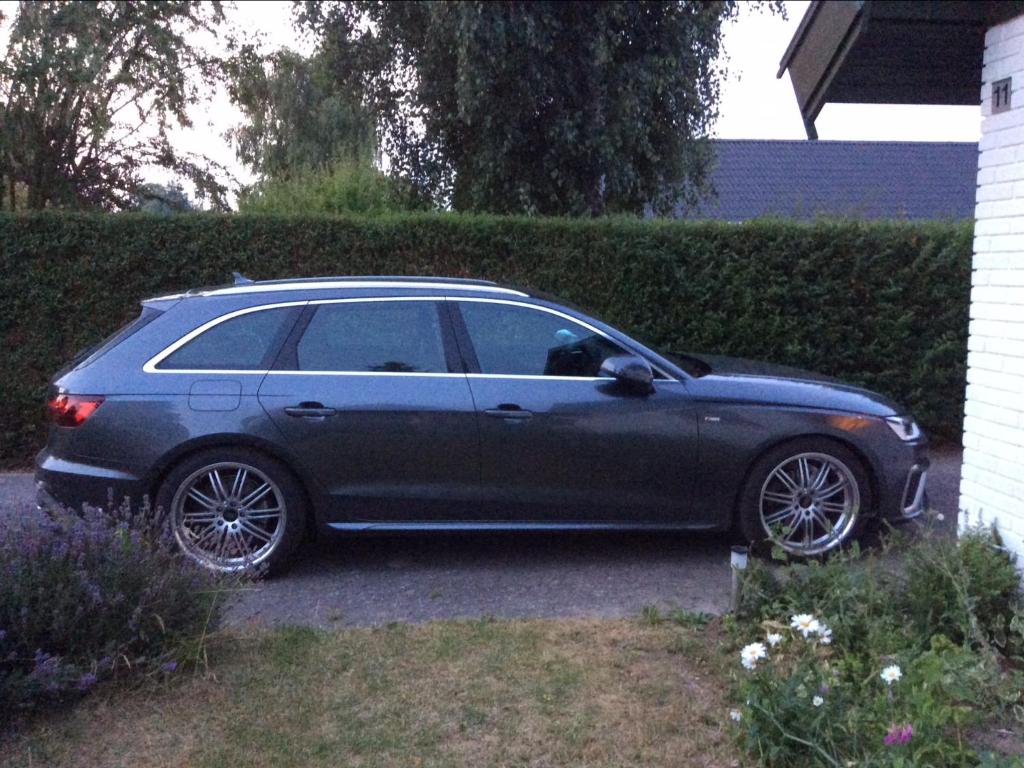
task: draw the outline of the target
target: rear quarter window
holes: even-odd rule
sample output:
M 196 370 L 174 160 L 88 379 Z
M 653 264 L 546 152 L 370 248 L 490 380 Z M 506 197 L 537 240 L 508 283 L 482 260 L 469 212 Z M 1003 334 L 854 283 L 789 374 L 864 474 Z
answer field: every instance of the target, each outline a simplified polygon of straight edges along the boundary
M 254 311 L 225 320 L 213 326 L 187 342 L 157 364 L 158 370 L 268 370 L 287 334 L 293 325 L 300 307 L 282 307 Z
M 164 311 L 153 307 L 144 306 L 139 316 L 100 342 L 77 353 L 72 360 L 70 365 L 77 370 L 85 367 L 92 363 L 103 355 L 123 342 L 161 315 Z

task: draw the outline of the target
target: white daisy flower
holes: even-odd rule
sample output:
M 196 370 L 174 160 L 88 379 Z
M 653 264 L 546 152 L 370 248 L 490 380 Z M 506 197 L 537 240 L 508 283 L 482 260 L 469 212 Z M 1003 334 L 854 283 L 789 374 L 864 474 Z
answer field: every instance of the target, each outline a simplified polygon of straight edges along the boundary
M 799 614 L 791 617 L 790 626 L 800 632 L 804 638 L 808 638 L 812 634 L 817 632 L 820 626 L 818 620 L 809 614 Z
M 832 630 L 828 627 L 824 625 L 821 625 L 818 630 L 819 640 L 820 643 L 826 645 L 831 644 L 832 640 Z
M 936 516 L 936 520 L 940 522 L 944 521 L 945 517 L 943 513 L 937 513 Z
M 824 704 L 824 700 L 821 696 L 817 695 L 812 698 L 812 703 L 814 707 L 819 707 Z
M 744 647 L 741 651 L 741 663 L 747 669 L 752 670 L 756 668 L 757 662 L 761 659 L 767 658 L 767 650 L 765 645 L 759 642 L 755 642 Z
M 890 665 L 882 670 L 880 674 L 881 679 L 888 685 L 891 685 L 895 682 L 901 679 L 902 675 L 901 668 L 897 665 Z
M 779 644 L 783 640 L 783 636 L 778 633 L 768 633 L 766 638 L 769 645 L 773 647 Z
M 742 719 L 742 713 L 737 709 L 732 709 L 729 714 L 731 719 L 736 722 L 740 722 Z

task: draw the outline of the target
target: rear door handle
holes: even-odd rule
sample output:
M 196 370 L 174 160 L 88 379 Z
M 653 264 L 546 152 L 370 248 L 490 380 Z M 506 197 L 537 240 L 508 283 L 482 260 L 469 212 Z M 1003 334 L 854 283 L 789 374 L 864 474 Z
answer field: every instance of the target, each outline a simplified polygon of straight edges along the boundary
M 335 409 L 323 406 L 322 403 L 314 402 L 302 402 L 296 406 L 286 407 L 284 410 L 287 415 L 298 418 L 319 419 L 332 415 L 336 413 Z
M 533 412 L 523 409 L 517 404 L 506 403 L 500 404 L 497 408 L 484 410 L 484 414 L 491 417 L 512 420 L 522 420 L 532 418 Z

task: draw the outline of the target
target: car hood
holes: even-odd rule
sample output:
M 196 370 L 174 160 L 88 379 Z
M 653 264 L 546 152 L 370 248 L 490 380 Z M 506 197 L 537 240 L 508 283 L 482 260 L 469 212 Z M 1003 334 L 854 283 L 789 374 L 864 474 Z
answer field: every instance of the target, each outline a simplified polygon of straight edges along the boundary
M 906 413 L 904 409 L 888 398 L 876 392 L 848 384 L 827 376 L 796 368 L 757 361 L 724 356 L 688 353 L 687 356 L 705 363 L 710 369 L 708 373 L 693 380 L 695 394 L 719 400 L 757 402 L 764 404 L 787 405 L 835 410 L 883 417 Z

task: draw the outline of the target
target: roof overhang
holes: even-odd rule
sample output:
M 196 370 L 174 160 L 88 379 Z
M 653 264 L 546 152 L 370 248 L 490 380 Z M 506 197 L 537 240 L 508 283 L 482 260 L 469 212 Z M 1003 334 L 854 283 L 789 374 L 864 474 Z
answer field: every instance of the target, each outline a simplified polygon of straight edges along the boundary
M 979 104 L 985 32 L 989 27 L 1024 12 L 1024 2 L 958 1 L 914 2 L 908 0 L 813 0 L 780 62 L 778 78 L 788 69 L 808 137 L 817 138 L 814 121 L 827 102 L 968 105 Z

